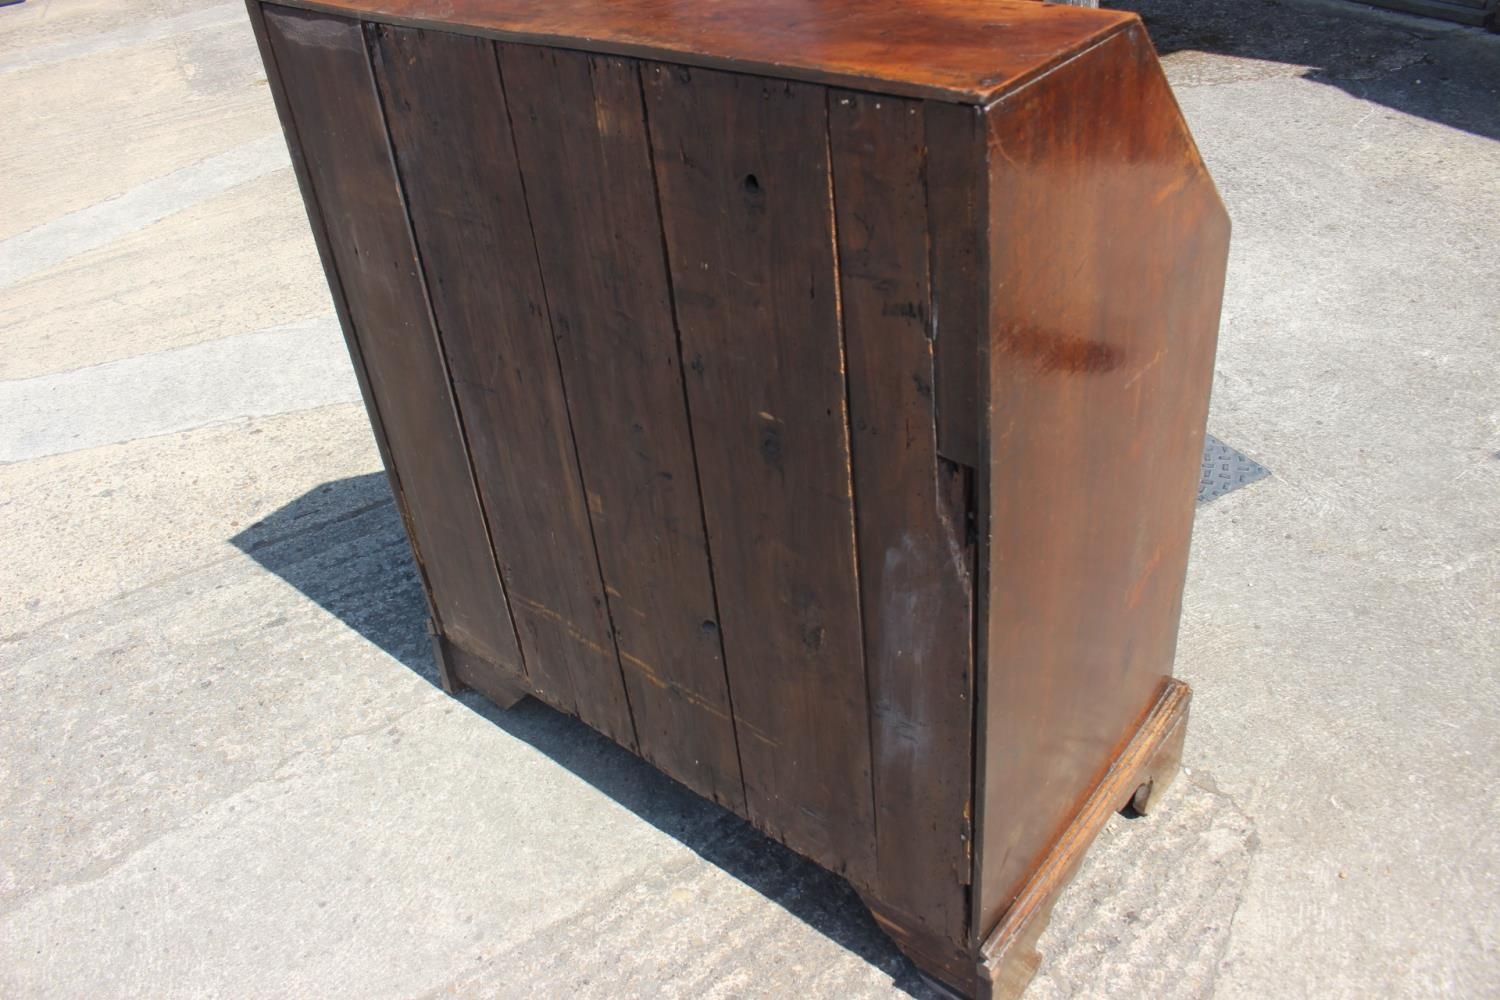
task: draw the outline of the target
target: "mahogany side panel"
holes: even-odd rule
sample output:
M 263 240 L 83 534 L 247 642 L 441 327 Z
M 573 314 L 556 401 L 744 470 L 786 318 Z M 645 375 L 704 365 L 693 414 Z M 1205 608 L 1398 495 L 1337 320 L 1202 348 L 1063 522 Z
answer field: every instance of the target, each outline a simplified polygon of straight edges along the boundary
M 494 48 L 488 41 L 464 36 L 371 24 L 371 52 L 434 312 L 450 360 L 459 406 L 470 427 L 471 452 L 534 691 L 629 748 L 637 744 L 613 636 L 556 352 Z
M 980 737 L 985 769 L 981 791 L 975 933 L 991 929 L 1080 808 L 1155 699 L 1172 667 L 1201 457 L 1227 249 L 1228 220 L 1184 126 L 1143 29 L 1134 27 L 990 108 L 990 484 L 988 642 Z
M 322 256 L 354 364 L 440 630 L 449 641 L 487 659 L 517 679 L 525 672 L 478 500 L 444 361 L 435 335 L 359 25 L 354 21 L 252 3 L 250 8 Z
M 951 153 L 927 149 L 925 103 L 833 90 L 829 107 L 843 319 L 846 342 L 864 641 L 870 692 L 877 850 L 877 918 L 911 953 L 927 952 L 927 962 L 968 966 L 969 815 L 971 811 L 972 553 L 966 536 L 967 472 L 937 455 L 938 428 L 934 406 L 933 291 L 928 272 L 928 194 L 924 170 L 931 157 Z
M 700 793 L 743 814 L 744 799 L 707 547 L 636 61 L 563 50 L 501 43 L 498 50 L 588 497 L 589 505 L 642 757 Z
M 1130 809 L 1145 815 L 1177 775 L 1183 746 L 1191 694 L 1186 684 L 1171 679 L 1165 683 L 1154 705 L 1119 753 L 1113 757 L 1106 772 L 1029 877 L 1015 900 L 979 948 L 977 975 L 965 992 L 980 1000 L 1020 1000 L 1043 958 L 1035 946 L 1050 919 L 1053 907 L 1084 860 L 1087 851 L 1114 812 Z
M 692 415 L 750 820 L 778 839 L 860 885 L 871 885 L 875 855 L 867 695 L 858 600 L 852 492 L 828 154 L 826 91 L 811 85 L 647 63 L 642 72 Z

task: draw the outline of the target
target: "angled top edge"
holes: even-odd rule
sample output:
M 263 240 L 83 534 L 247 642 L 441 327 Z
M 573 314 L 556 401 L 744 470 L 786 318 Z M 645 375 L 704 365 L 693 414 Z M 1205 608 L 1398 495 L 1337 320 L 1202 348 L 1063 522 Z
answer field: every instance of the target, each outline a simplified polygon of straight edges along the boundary
M 373 21 L 607 54 L 622 55 L 962 104 L 985 104 L 1138 19 L 1131 13 L 1042 3 L 1031 0 L 613 0 L 277 0 L 279 5 Z

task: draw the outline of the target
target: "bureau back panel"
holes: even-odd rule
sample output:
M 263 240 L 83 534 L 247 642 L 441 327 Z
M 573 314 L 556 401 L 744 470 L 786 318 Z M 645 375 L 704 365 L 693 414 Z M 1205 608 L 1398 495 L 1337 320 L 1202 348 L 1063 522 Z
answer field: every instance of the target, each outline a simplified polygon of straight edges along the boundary
M 266 7 L 263 12 L 301 140 L 335 198 L 358 203 L 323 220 L 331 234 L 371 233 L 329 265 L 351 298 L 353 347 L 382 336 L 402 349 L 367 353 L 373 380 L 397 399 L 429 381 L 451 388 L 450 419 L 468 487 L 469 521 L 436 518 L 450 533 L 420 546 L 424 562 L 441 571 L 485 560 L 495 604 L 489 616 L 526 686 L 880 899 L 884 914 L 947 942 L 955 954 L 966 946 L 972 770 L 972 469 L 939 455 L 941 368 L 961 373 L 947 435 L 976 445 L 975 362 L 941 358 L 943 343 L 974 351 L 978 276 L 951 249 L 973 244 L 974 217 L 948 204 L 977 186 L 972 110 L 701 69 Z M 372 134 L 358 145 L 341 140 L 336 119 L 303 112 L 358 80 L 356 116 Z M 391 460 L 424 461 L 439 439 L 419 431 Z M 934 308 L 936 279 L 954 299 L 951 338 Z M 363 163 L 379 154 L 383 198 L 372 199 Z M 966 181 L 933 195 L 928 170 Z M 439 610 L 470 595 L 433 588 Z M 431 372 L 407 359 L 419 339 Z

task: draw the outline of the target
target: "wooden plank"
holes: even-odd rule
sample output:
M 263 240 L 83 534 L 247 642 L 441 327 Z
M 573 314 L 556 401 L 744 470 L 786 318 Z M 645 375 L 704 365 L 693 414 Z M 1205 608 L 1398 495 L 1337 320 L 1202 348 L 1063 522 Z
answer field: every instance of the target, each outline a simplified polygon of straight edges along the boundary
M 968 818 L 971 810 L 972 553 L 967 538 L 967 472 L 938 457 L 933 387 L 935 366 L 930 321 L 933 306 L 928 267 L 928 209 L 924 165 L 952 150 L 927 150 L 923 103 L 837 90 L 830 94 L 829 113 L 844 327 L 846 343 L 864 642 L 870 690 L 879 892 L 885 922 L 912 952 L 925 946 L 962 967 L 967 961 Z
M 371 25 L 371 52 L 436 318 L 449 358 L 460 407 L 468 422 L 475 469 L 534 689 L 538 694 L 630 748 L 636 742 L 611 630 L 578 464 L 493 44 L 470 37 Z
M 630 60 L 531 46 L 499 45 L 500 61 L 589 500 L 590 510 L 642 756 L 705 796 L 743 813 L 744 800 L 704 527 L 636 63 Z
M 827 141 L 826 93 L 821 87 L 650 63 L 642 69 L 703 491 L 749 813 L 752 821 L 798 851 L 866 886 L 873 876 L 874 848 L 867 701 L 859 610 Z
M 935 401 L 938 419 L 938 451 L 942 456 L 972 469 L 982 466 L 984 355 L 987 337 L 983 290 L 984 234 L 985 137 L 983 109 L 928 102 L 923 106 L 928 204 L 931 295 L 930 321 L 935 348 Z
M 395 0 L 290 0 L 291 4 L 384 22 L 606 54 L 612 54 L 963 103 L 983 103 L 1137 21 L 1135 13 L 1038 5 L 1030 0 L 910 0 L 902 3 L 869 3 L 862 0 L 715 0 L 711 3 L 685 3 L 677 0 Z
M 522 660 L 488 540 L 443 359 L 433 328 L 359 25 L 352 21 L 267 6 L 261 11 L 252 6 L 253 22 L 263 27 L 263 51 L 276 79 L 274 90 L 354 364 L 441 632 L 447 639 L 521 677 Z
M 991 317 L 990 562 L 986 686 L 981 699 L 981 744 L 986 770 L 981 788 L 976 931 L 986 933 L 1005 912 L 1150 707 L 1171 671 L 1201 460 L 1229 225 L 1142 29 L 1132 29 L 991 108 Z

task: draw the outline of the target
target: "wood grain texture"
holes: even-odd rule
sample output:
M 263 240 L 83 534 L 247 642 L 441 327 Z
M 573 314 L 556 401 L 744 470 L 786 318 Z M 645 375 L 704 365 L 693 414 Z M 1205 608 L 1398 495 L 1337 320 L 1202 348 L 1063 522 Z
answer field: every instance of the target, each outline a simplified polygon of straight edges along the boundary
M 470 448 L 533 688 L 540 696 L 630 748 L 637 745 L 611 628 L 547 307 L 493 45 L 483 39 L 376 25 L 370 27 L 372 56 L 437 322 L 449 359 L 459 406 L 471 428 Z
M 878 918 L 911 949 L 924 948 L 938 960 L 963 963 L 968 944 L 969 818 L 971 810 L 972 554 L 967 537 L 967 473 L 937 455 L 926 167 L 933 154 L 927 147 L 925 103 L 833 90 L 829 106 L 843 317 L 846 345 L 864 639 L 870 699 L 877 853 Z
M 917 0 L 897 4 L 876 0 L 612 0 L 328 0 L 290 0 L 294 5 L 394 24 L 411 25 L 517 41 L 851 87 L 870 91 L 982 104 L 1136 20 L 1134 13 L 1038 5 L 1030 0 Z
M 752 821 L 795 849 L 862 884 L 870 884 L 875 857 L 867 699 L 859 611 L 824 89 L 804 84 L 650 64 L 643 67 L 647 104 L 718 593 L 748 809 Z
M 990 391 L 988 663 L 981 699 L 985 778 L 981 789 L 976 932 L 993 927 L 1145 713 L 1171 671 L 1201 457 L 1228 238 L 1228 221 L 1188 135 L 1143 30 L 1133 29 L 996 104 L 990 111 Z
M 483 656 L 516 678 L 525 673 L 465 451 L 464 433 L 455 410 L 448 373 L 435 334 L 359 26 L 350 21 L 267 6 L 252 17 L 262 32 L 262 47 L 295 152 L 294 156 L 355 367 L 441 632 L 451 641 Z
M 437 662 L 445 692 L 451 695 L 468 688 L 478 691 L 499 708 L 509 709 L 530 693 L 530 689 L 516 682 L 514 676 L 496 668 L 495 664 L 483 657 L 472 654 L 433 632 L 431 636 L 434 657 Z
M 931 296 L 930 322 L 934 341 L 938 452 L 947 459 L 974 470 L 983 466 L 984 438 L 983 400 L 986 389 L 988 344 L 986 302 L 987 283 L 985 234 L 986 178 L 986 124 L 983 108 L 927 102 L 922 109 L 925 133 Z
M 701 794 L 743 813 L 744 798 L 698 487 L 637 67 L 633 60 L 530 46 L 499 45 L 500 60 L 582 466 L 589 489 L 589 505 L 642 756 Z

